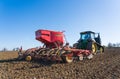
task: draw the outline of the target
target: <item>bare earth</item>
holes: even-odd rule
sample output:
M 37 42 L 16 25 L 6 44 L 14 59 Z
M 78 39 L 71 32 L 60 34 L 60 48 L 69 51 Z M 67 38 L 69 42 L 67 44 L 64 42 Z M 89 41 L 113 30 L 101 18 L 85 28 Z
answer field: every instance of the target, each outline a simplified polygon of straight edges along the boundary
M 104 53 L 103 54 L 99 54 L 95 55 L 93 59 L 92 60 L 88 60 L 78 61 L 70 63 L 49 63 L 37 62 L 31 61 L 33 62 L 22 61 L 18 61 L 14 58 L 17 58 L 18 54 L 15 52 L 0 52 L 0 79 L 120 79 L 120 48 L 112 48 L 110 49 L 106 49 Z

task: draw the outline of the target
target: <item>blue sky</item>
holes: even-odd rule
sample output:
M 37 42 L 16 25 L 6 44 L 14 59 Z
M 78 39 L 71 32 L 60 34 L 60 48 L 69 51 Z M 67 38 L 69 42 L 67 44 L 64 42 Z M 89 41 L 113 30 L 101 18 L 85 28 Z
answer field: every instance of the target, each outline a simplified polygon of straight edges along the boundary
M 102 42 L 103 45 L 107 45 L 110 42 L 115 43 L 120 42 L 120 36 L 119 38 L 120 30 L 120 0 L 0 0 L 0 50 L 5 47 L 9 49 L 11 49 L 15 47 L 23 46 L 23 49 L 25 49 L 33 47 L 40 46 L 41 44 L 39 41 L 35 40 L 35 31 L 39 29 L 47 29 L 52 30 L 61 31 L 65 30 L 66 32 L 65 33 L 67 40 L 71 45 L 76 42 L 79 38 L 79 33 L 83 31 L 89 30 L 93 31 L 98 32 L 101 34 Z

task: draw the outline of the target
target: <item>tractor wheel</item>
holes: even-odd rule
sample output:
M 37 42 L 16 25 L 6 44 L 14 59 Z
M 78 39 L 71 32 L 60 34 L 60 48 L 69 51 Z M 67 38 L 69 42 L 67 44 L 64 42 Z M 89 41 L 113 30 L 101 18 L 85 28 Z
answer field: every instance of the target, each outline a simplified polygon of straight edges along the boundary
M 97 45 L 94 43 L 92 43 L 92 50 L 93 54 L 96 54 L 97 50 Z
M 27 56 L 26 56 L 25 60 L 27 61 L 31 61 L 32 59 L 33 58 L 29 55 Z
M 91 42 L 89 42 L 87 46 L 87 50 L 91 50 L 93 54 L 96 54 L 97 50 L 97 45 L 95 43 Z
M 63 59 L 64 62 L 69 63 L 73 62 L 73 57 L 71 56 L 64 56 Z
M 103 47 L 100 47 L 100 53 L 103 53 L 104 50 Z

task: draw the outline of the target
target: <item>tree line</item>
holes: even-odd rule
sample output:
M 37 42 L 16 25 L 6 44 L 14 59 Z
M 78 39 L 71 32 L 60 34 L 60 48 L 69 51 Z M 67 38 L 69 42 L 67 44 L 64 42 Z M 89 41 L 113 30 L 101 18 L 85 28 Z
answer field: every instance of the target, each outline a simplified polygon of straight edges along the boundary
M 107 47 L 110 47 L 108 48 L 113 47 L 120 47 L 120 43 L 108 43 Z
M 4 48 L 1 50 L 0 51 L 4 52 L 7 51 L 19 51 L 20 48 L 16 47 L 16 48 L 11 49 L 13 50 L 9 50 L 6 48 Z
M 120 47 L 120 43 L 111 43 L 109 42 L 107 46 L 104 46 L 109 48 L 114 47 Z M 19 49 L 21 48 L 17 47 L 15 48 L 14 48 L 11 50 L 10 51 L 19 51 Z M 0 50 L 1 51 L 6 52 L 4 51 L 9 51 L 7 48 L 2 48 L 4 49 Z

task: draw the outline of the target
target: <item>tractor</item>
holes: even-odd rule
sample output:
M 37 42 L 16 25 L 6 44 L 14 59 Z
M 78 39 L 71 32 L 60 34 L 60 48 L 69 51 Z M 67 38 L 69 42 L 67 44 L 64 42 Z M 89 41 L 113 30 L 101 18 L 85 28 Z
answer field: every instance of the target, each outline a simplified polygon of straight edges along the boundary
M 86 49 L 84 50 L 81 46 L 79 49 L 79 45 L 82 44 L 84 44 L 85 46 L 84 41 L 86 41 L 82 39 L 84 39 L 83 36 L 84 38 L 84 33 L 80 33 L 82 34 L 82 38 L 81 41 L 82 41 L 80 44 L 80 40 L 77 46 L 77 48 L 68 48 L 65 46 L 64 45 L 65 41 L 64 43 L 64 37 L 65 39 L 63 32 L 57 31 L 47 30 L 39 29 L 41 30 L 37 30 L 35 33 L 36 37 L 36 41 L 37 40 L 43 43 L 44 45 L 42 47 L 36 48 L 31 48 L 27 50 L 24 52 L 23 53 L 21 49 L 18 53 L 19 55 L 18 59 L 23 59 L 28 61 L 35 60 L 50 61 L 59 61 L 59 62 L 61 61 L 69 63 L 72 62 L 72 61 L 77 59 L 78 60 L 83 60 L 83 58 L 87 58 L 89 59 L 93 58 L 92 52 L 88 49 L 86 51 Z M 92 33 L 87 34 L 89 35 Z M 98 44 L 96 43 L 95 43 L 96 45 Z
M 104 52 L 104 48 L 101 44 L 101 40 L 100 35 L 101 34 L 90 31 L 84 31 L 86 32 L 81 32 L 80 34 L 80 38 L 77 43 L 76 43 L 72 46 L 78 49 L 82 49 L 91 50 L 93 54 L 97 54 L 95 53 L 100 52 L 100 53 Z

